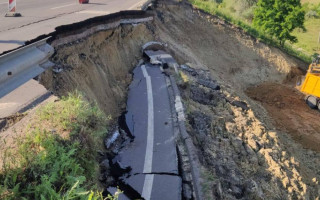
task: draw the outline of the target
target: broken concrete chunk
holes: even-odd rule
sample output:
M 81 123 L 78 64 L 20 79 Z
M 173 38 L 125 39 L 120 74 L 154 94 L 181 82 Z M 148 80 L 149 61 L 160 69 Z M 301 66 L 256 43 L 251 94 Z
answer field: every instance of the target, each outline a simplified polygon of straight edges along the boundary
M 198 111 L 194 112 L 192 112 L 192 113 L 188 115 L 189 121 L 189 122 L 196 133 L 200 135 L 207 136 L 211 131 L 211 117 L 202 113 Z
M 150 63 L 154 65 L 160 65 L 163 63 L 157 58 L 159 57 L 151 57 L 150 59 Z
M 116 140 L 120 135 L 119 131 L 117 129 L 113 134 L 111 138 L 105 140 L 105 146 L 108 150 L 110 147 Z
M 249 108 L 247 104 L 248 103 L 246 103 L 242 101 L 232 101 L 231 104 L 233 105 L 241 108 L 245 111 L 249 110 Z
M 175 108 L 178 115 L 178 120 L 181 121 L 185 121 L 184 111 L 182 102 L 180 96 L 176 96 L 175 101 Z
M 163 43 L 155 41 L 151 41 L 149 42 L 148 42 L 142 46 L 142 52 L 144 52 L 146 50 L 158 50 L 163 49 L 166 45 Z
M 188 72 L 189 73 L 193 76 L 198 76 L 198 72 L 194 69 L 189 67 L 190 66 L 185 65 L 181 65 L 180 68 L 184 71 Z
M 197 83 L 205 87 L 209 88 L 213 90 L 220 90 L 220 85 L 217 84 L 217 82 L 209 79 L 199 79 L 198 78 Z
M 220 92 L 213 90 L 215 91 L 208 92 L 202 88 L 198 87 L 194 85 L 193 84 L 190 88 L 191 93 L 190 98 L 195 101 L 201 104 L 208 105 L 210 105 L 217 106 L 218 102 L 222 100 L 223 99 Z
M 54 65 L 56 66 L 52 67 L 52 71 L 56 73 L 59 73 L 63 71 L 63 70 L 62 66 Z
M 145 50 L 144 53 L 147 57 L 149 57 L 151 65 L 152 64 L 172 64 L 176 63 L 175 59 L 169 54 L 161 50 L 156 51 L 150 50 Z

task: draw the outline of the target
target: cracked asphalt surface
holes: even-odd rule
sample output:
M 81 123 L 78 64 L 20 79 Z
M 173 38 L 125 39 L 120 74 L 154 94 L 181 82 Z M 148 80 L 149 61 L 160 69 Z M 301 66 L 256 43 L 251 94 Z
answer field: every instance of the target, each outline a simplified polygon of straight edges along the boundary
M 175 140 L 173 130 L 173 123 L 169 99 L 169 95 L 166 82 L 165 76 L 158 65 L 147 64 L 138 67 L 133 71 L 134 75 L 130 87 L 127 104 L 126 120 L 129 128 L 134 137 L 133 142 L 120 152 L 116 158 L 122 168 L 131 168 L 130 174 L 125 177 L 122 177 L 123 181 L 138 193 L 145 199 L 181 199 L 181 188 L 182 183 L 178 169 L 178 163 Z

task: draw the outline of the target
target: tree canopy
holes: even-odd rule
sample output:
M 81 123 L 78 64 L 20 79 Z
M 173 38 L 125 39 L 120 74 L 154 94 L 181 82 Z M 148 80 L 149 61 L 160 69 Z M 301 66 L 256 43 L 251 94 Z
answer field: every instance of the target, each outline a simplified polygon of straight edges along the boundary
M 290 33 L 296 28 L 301 28 L 305 31 L 304 22 L 304 17 L 305 13 L 301 5 L 300 0 L 258 0 L 257 7 L 254 13 L 254 17 L 253 22 L 254 27 L 272 36 L 277 38 L 282 46 L 283 46 L 286 40 L 293 42 L 297 42 L 297 38 Z

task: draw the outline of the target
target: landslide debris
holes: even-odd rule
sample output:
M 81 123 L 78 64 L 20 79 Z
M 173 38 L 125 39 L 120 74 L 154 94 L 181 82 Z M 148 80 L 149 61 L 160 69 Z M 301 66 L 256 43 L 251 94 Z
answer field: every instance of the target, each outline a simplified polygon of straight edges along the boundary
M 303 145 L 303 140 L 296 139 L 295 135 L 307 136 L 306 130 L 312 130 L 313 137 L 304 140 L 310 141 L 314 139 L 314 144 L 319 143 L 317 129 L 319 123 L 312 123 L 317 119 L 318 113 L 308 110 L 306 106 L 302 106 L 301 95 L 295 91 L 290 81 L 307 68 L 306 64 L 288 55 L 253 38 L 240 29 L 220 19 L 193 8 L 186 2 L 178 3 L 157 1 L 154 12 L 157 17 L 154 22 L 155 36 L 157 40 L 167 44 L 171 54 L 183 65 L 179 69 L 188 76 L 181 79 L 180 88 L 187 114 L 188 131 L 198 149 L 204 175 L 204 192 L 206 199 L 318 199 L 320 194 L 319 180 L 320 174 L 318 167 L 320 163 L 320 157 L 318 151 L 310 145 Z M 273 106 L 273 113 L 264 103 L 278 94 L 285 95 L 285 106 L 280 102 Z M 219 84 L 221 89 L 209 87 L 200 83 L 209 81 Z M 287 101 L 291 95 L 294 100 L 299 99 L 299 103 L 292 105 Z M 297 117 L 293 116 L 304 109 L 309 114 L 301 114 L 305 117 Z M 253 93 L 248 93 L 253 86 Z M 307 122 L 312 117 L 314 121 Z M 277 90 L 271 85 L 276 85 Z M 281 128 L 280 124 L 287 129 Z
M 295 145 L 293 141 L 286 142 L 278 135 L 286 132 L 280 132 L 265 125 L 255 114 L 249 104 L 248 110 L 242 108 L 241 104 L 232 104 L 231 102 L 239 97 L 232 95 L 226 90 L 213 90 L 196 83 L 192 76 L 190 78 L 189 85 L 185 87 L 185 83 L 181 83 L 182 96 L 185 102 L 187 113 L 188 124 L 187 129 L 199 151 L 199 155 L 201 163 L 204 168 L 205 199 L 315 199 L 319 196 L 318 173 L 317 167 L 319 163 L 319 155 L 311 151 L 306 151 L 299 146 Z M 191 90 L 196 90 L 197 87 L 199 91 L 220 94 L 218 99 L 214 97 L 216 104 L 209 104 L 205 102 L 212 102 L 211 98 L 203 95 L 199 95 L 199 99 L 203 98 L 206 100 L 200 101 L 194 101 L 191 97 L 192 93 Z M 317 162 L 312 164 L 311 162 L 305 163 L 301 162 L 301 154 Z M 302 151 L 298 153 L 291 151 L 290 145 L 295 148 L 295 151 Z M 246 103 L 238 100 L 236 102 Z
M 56 94 L 63 95 L 75 89 L 81 90 L 90 101 L 96 101 L 103 110 L 114 117 L 119 116 L 124 107 L 127 86 L 131 80 L 129 73 L 141 57 L 140 46 L 151 40 L 166 43 L 168 52 L 182 65 L 179 70 L 187 75 L 180 83 L 180 88 L 187 113 L 187 128 L 197 148 L 203 170 L 203 188 L 206 199 L 319 199 L 320 192 L 319 183 L 320 173 L 319 168 L 320 156 L 315 145 L 319 139 L 317 131 L 320 125 L 315 123 L 317 112 L 304 111 L 301 100 L 301 95 L 294 90 L 292 84 L 288 82 L 288 78 L 293 78 L 306 68 L 306 64 L 282 52 L 278 49 L 266 45 L 248 35 L 240 29 L 220 19 L 193 8 L 186 2 L 157 1 L 149 11 L 155 15 L 154 21 L 135 25 L 123 25 L 115 29 L 99 32 L 73 43 L 59 47 L 53 59 L 63 71 L 47 72 L 41 77 L 42 83 Z M 281 99 L 275 99 L 277 94 L 281 95 Z M 287 100 L 293 97 L 292 105 Z M 270 106 L 269 101 L 276 102 Z M 314 145 L 308 146 L 312 140 Z M 305 123 L 311 118 L 310 123 Z

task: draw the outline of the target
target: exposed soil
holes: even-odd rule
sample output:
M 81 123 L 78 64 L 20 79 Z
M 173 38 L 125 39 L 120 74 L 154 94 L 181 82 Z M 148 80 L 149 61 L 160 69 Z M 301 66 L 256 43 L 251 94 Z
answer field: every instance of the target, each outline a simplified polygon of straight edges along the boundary
M 303 95 L 293 88 L 292 81 L 307 68 L 307 64 L 282 52 L 278 49 L 264 44 L 248 35 L 240 29 L 216 17 L 206 14 L 183 3 L 175 5 L 158 1 L 155 13 L 157 17 L 154 28 L 157 40 L 167 43 L 171 54 L 182 64 L 189 66 L 189 70 L 181 69 L 188 75 L 188 83 L 181 83 L 181 89 L 188 116 L 188 130 L 198 148 L 204 170 L 204 193 L 206 199 L 318 199 L 320 195 L 320 189 L 318 181 L 320 177 L 320 154 L 313 150 L 318 150 L 315 134 L 320 127 L 316 120 L 319 116 L 319 112 L 310 110 L 303 101 Z M 199 84 L 199 79 L 208 79 L 207 75 L 221 85 L 221 91 L 217 92 L 206 86 Z M 313 133 L 313 138 L 303 138 Z M 276 100 L 274 105 L 267 104 Z M 281 99 L 275 99 L 280 95 Z
M 295 140 L 300 143 L 306 148 L 309 148 L 319 152 L 320 150 L 320 125 L 319 127 L 320 111 L 310 109 L 307 105 L 304 99 L 304 95 L 296 89 L 289 85 L 273 83 L 265 83 L 254 87 L 250 87 L 247 91 L 248 96 L 257 101 L 261 102 L 275 122 L 276 127 L 292 135 Z
M 25 115 L 26 114 L 15 114 L 17 115 L 8 116 L 10 117 L 0 118 L 0 132 L 2 132 L 6 130 L 11 126 L 21 120 Z
M 96 101 L 103 110 L 114 117 L 119 116 L 124 107 L 127 87 L 131 80 L 130 72 L 141 57 L 141 45 L 153 39 L 167 44 L 167 50 L 181 64 L 186 64 L 189 70 L 179 69 L 187 75 L 187 83 L 180 82 L 182 94 L 187 113 L 188 131 L 198 149 L 204 175 L 204 192 L 206 199 L 319 199 L 320 195 L 320 155 L 317 143 L 320 124 L 316 122 L 319 112 L 308 109 L 303 100 L 303 95 L 294 89 L 290 80 L 306 68 L 307 64 L 251 37 L 238 28 L 218 18 L 202 12 L 185 3 L 159 2 L 150 11 L 155 17 L 153 22 L 131 25 L 123 25 L 112 30 L 99 32 L 73 43 L 58 48 L 52 60 L 60 66 L 63 72 L 47 71 L 41 78 L 43 84 L 57 95 L 62 96 L 75 90 L 81 90 L 90 101 Z M 214 88 L 202 83 L 219 83 L 220 87 Z
M 131 80 L 130 72 L 138 62 L 142 55 L 141 50 L 141 46 L 152 39 L 152 35 L 144 23 L 136 25 L 129 24 L 107 31 L 99 32 L 70 44 L 65 45 L 57 48 L 56 53 L 52 59 L 60 68 L 63 71 L 59 73 L 49 70 L 41 75 L 41 83 L 49 90 L 59 96 L 63 96 L 73 91 L 78 90 L 85 94 L 85 97 L 92 102 L 97 102 L 100 108 L 114 119 L 118 117 L 125 108 L 126 96 L 127 88 Z

